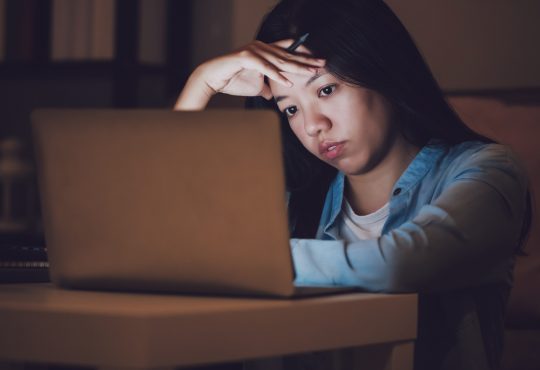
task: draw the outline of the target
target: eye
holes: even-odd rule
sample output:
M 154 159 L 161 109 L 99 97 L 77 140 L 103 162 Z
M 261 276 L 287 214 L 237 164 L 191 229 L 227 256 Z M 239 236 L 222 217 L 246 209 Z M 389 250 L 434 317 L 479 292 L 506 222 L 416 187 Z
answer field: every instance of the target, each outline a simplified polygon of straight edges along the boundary
M 323 87 L 319 92 L 319 97 L 323 96 L 327 96 L 332 94 L 335 90 L 336 89 L 336 85 L 330 85 Z
M 297 107 L 295 106 L 291 106 L 284 109 L 283 112 L 287 117 L 292 117 L 297 111 Z

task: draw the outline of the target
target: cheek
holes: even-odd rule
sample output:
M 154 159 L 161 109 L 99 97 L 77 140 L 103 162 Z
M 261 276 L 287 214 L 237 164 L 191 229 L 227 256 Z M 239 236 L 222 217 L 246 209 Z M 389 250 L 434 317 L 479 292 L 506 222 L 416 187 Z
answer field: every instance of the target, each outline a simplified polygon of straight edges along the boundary
M 356 126 L 352 128 L 355 132 L 357 137 L 363 138 L 372 145 L 375 145 L 389 135 L 391 130 L 390 120 L 388 108 L 384 102 L 380 99 L 376 99 L 370 95 L 365 98 L 363 105 L 359 105 L 354 111 L 349 111 L 348 114 L 353 117 L 358 117 L 358 122 Z
M 305 147 L 307 143 L 308 143 L 310 138 L 309 137 L 306 133 L 301 124 L 297 122 L 295 122 L 289 125 L 291 129 L 294 134 Z
M 293 133 L 305 148 L 313 154 L 318 156 L 318 141 L 312 137 L 307 134 L 302 124 L 297 122 L 293 122 L 290 126 Z

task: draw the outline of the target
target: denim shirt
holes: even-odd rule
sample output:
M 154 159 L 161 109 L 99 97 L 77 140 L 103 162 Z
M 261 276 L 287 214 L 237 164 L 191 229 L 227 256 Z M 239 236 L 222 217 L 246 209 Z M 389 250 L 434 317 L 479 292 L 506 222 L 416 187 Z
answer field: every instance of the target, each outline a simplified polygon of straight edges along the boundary
M 356 286 L 369 291 L 398 293 L 403 292 L 419 292 L 419 321 L 415 360 L 415 369 L 487 369 L 497 368 L 502 348 L 504 313 L 511 286 L 515 250 L 520 234 L 526 202 L 527 181 L 524 171 L 512 151 L 503 145 L 468 141 L 453 147 L 431 142 L 422 148 L 395 184 L 392 191 L 389 215 L 379 238 L 348 243 L 340 238 L 339 229 L 345 181 L 344 173 L 339 173 L 331 184 L 325 200 L 316 239 L 290 239 L 297 285 L 339 285 Z

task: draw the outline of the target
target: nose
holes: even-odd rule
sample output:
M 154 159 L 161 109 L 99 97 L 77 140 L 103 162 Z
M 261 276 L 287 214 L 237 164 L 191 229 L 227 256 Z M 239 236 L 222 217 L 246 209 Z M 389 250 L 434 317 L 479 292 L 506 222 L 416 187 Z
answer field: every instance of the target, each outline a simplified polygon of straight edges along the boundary
M 314 137 L 318 136 L 322 132 L 328 130 L 331 126 L 331 120 L 324 114 L 315 110 L 304 115 L 304 127 L 306 132 L 309 136 Z

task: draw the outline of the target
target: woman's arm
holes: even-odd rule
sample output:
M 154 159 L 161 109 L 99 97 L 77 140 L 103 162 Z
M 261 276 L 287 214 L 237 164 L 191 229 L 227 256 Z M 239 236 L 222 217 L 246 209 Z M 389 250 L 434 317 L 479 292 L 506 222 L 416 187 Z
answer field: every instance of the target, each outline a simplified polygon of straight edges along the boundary
M 174 110 L 178 111 L 191 110 L 204 110 L 210 100 L 216 93 L 204 80 L 204 73 L 201 71 L 202 65 L 191 74 L 178 98 L 174 107 Z
M 417 216 L 377 239 L 354 242 L 292 239 L 291 243 L 298 284 L 324 284 L 360 286 L 368 290 L 391 292 L 426 291 L 467 287 L 492 282 L 508 280 L 514 251 L 521 229 L 525 204 L 526 182 L 520 169 L 505 157 L 493 164 L 480 155 L 468 159 L 464 165 L 456 169 L 451 181 L 435 201 L 422 207 Z
M 271 44 L 267 44 L 260 41 L 255 41 L 233 52 L 210 60 L 200 65 L 190 76 L 175 105 L 173 110 L 201 110 L 205 108 L 212 96 L 218 93 L 241 96 L 261 96 L 267 99 L 272 99 L 272 94 L 269 87 L 264 81 L 265 76 L 286 86 L 292 86 L 292 84 L 281 72 L 313 75 L 319 67 L 325 66 L 325 61 L 305 54 L 294 54 L 285 50 L 294 40 L 281 40 Z

